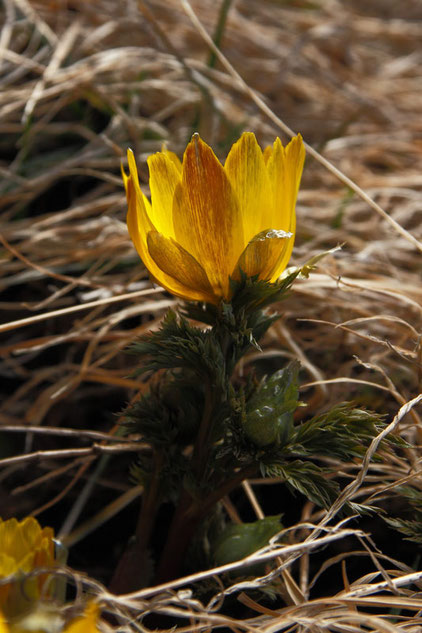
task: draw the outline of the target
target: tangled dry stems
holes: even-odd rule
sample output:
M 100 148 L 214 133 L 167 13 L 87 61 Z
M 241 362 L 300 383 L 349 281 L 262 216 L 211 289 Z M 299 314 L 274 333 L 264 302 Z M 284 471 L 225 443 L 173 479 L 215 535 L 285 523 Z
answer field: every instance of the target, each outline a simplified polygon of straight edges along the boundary
M 63 538 L 75 543 L 118 512 L 141 492 L 124 482 L 92 479 L 92 467 L 106 451 L 131 451 L 131 445 L 113 437 L 111 418 L 93 417 L 87 403 L 94 400 L 115 411 L 147 385 L 129 377 L 132 360 L 122 353 L 130 341 L 157 325 L 173 299 L 151 286 L 128 239 L 124 222 L 125 204 L 118 168 L 129 144 L 142 161 L 164 141 L 179 154 L 195 128 L 223 155 L 242 129 L 254 130 L 264 145 L 280 132 L 275 115 L 364 190 L 393 220 L 393 224 L 316 159 L 308 159 L 298 206 L 298 231 L 293 263 L 302 263 L 312 255 L 343 243 L 342 250 L 324 261 L 310 278 L 297 283 L 284 309 L 284 318 L 269 331 L 260 359 L 280 366 L 287 357 L 299 358 L 303 366 L 303 397 L 310 415 L 340 400 L 350 399 L 393 416 L 420 392 L 421 376 L 421 162 L 421 74 L 418 47 L 422 33 L 422 12 L 418 2 L 324 0 L 311 3 L 238 0 L 231 5 L 221 44 L 226 64 L 209 65 L 210 52 L 199 26 L 192 21 L 192 10 L 208 33 L 213 33 L 219 9 L 215 2 L 78 0 L 4 0 L 0 41 L 0 202 L 2 217 L 1 307 L 3 311 L 1 353 L 5 392 L 0 412 L 3 435 L 26 425 L 25 455 L 8 454 L 0 463 L 2 491 L 12 490 L 1 514 L 39 513 L 69 500 L 74 504 L 60 531 Z M 125 630 L 143 629 L 137 618 L 148 611 L 171 615 L 187 631 L 218 629 L 261 631 L 302 630 L 375 631 L 420 630 L 420 574 L 380 553 L 369 536 L 346 524 L 318 526 L 324 515 L 307 503 L 300 523 L 289 531 L 290 545 L 271 544 L 261 555 L 269 556 L 288 606 L 272 610 L 261 606 L 235 586 L 217 593 L 209 605 L 200 603 L 182 582 L 159 589 L 148 588 L 132 596 L 114 597 L 97 584 L 95 588 Z M 354 463 L 341 465 L 355 500 L 365 502 L 388 495 L 398 484 L 420 477 L 419 450 L 410 447 L 389 463 L 368 463 L 365 472 Z M 310 599 L 311 570 L 311 559 L 325 538 L 343 539 L 348 535 L 358 542 L 358 549 L 326 557 L 320 572 L 343 560 L 342 584 L 330 597 Z M 37 444 L 34 426 L 46 432 L 74 427 L 101 431 L 85 449 L 77 441 L 60 449 Z M 422 431 L 417 406 L 396 420 L 404 437 L 417 448 Z M 247 619 L 234 620 L 220 611 L 223 595 L 234 591 L 252 613 Z M 112 492 L 115 499 L 87 520 L 84 516 L 87 501 L 97 484 Z M 371 557 L 374 571 L 348 584 L 346 563 L 354 556 Z M 255 495 L 264 482 L 255 481 L 243 490 L 257 517 L 262 511 Z M 37 460 L 36 478 L 22 466 Z M 92 579 L 72 573 L 77 582 L 95 584 Z M 89 477 L 81 496 L 74 491 Z M 245 83 L 238 82 L 230 67 L 239 73 Z M 389 616 L 392 608 L 398 609 L 394 622 Z

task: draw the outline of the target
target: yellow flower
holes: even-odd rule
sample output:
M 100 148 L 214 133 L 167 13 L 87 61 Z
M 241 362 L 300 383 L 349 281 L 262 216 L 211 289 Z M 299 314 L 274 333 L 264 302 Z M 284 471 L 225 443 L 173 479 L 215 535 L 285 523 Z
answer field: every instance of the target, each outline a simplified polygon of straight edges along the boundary
M 174 154 L 165 150 L 149 157 L 151 204 L 140 189 L 136 165 L 132 151 L 128 150 L 129 175 L 123 174 L 128 204 L 127 224 L 130 236 L 140 256 L 151 275 L 158 283 L 173 294 L 188 300 L 196 300 L 217 304 L 221 299 L 229 300 L 231 295 L 229 277 L 239 280 L 241 270 L 249 277 L 254 275 L 263 280 L 276 281 L 287 265 L 293 246 L 295 230 L 295 205 L 303 167 L 305 152 L 301 136 L 297 136 L 284 148 L 279 138 L 262 153 L 253 133 L 244 133 L 231 149 L 223 167 L 210 147 L 195 134 L 186 149 L 182 164 Z
M 63 633 L 98 633 L 98 622 L 100 609 L 98 604 L 94 602 L 90 602 L 86 607 L 82 615 L 74 620 L 66 626 Z
M 15 619 L 11 621 L 6 620 L 0 611 L 0 633 L 99 633 L 99 620 L 100 608 L 97 603 L 91 601 L 86 606 L 82 615 L 72 620 L 65 627 L 62 615 L 57 608 L 39 605 L 33 611 L 21 618 Z
M 50 577 L 46 574 L 25 578 L 24 574 L 43 567 L 53 567 L 55 559 L 54 531 L 50 528 L 42 528 L 34 517 L 28 517 L 19 522 L 14 518 L 4 521 L 0 520 L 0 579 L 13 576 L 13 579 L 5 584 L 0 584 L 0 608 L 8 615 L 14 616 L 24 611 L 42 595 L 49 595 L 48 584 Z

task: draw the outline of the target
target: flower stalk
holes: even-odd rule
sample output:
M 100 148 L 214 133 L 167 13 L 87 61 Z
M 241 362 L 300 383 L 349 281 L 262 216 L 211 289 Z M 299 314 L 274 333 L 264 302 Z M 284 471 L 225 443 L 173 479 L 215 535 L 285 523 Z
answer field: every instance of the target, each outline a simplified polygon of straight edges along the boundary
M 149 158 L 151 203 L 140 188 L 134 155 L 128 152 L 129 174 L 123 173 L 128 205 L 128 232 L 152 279 L 168 291 L 186 301 L 182 315 L 169 310 L 158 332 L 151 332 L 132 345 L 131 352 L 139 357 L 139 373 L 158 374 L 154 386 L 126 411 L 126 431 L 138 433 L 150 447 L 150 454 L 142 453 L 131 474 L 145 487 L 134 546 L 119 565 L 120 591 L 136 590 L 142 584 L 163 582 L 202 566 L 218 564 L 218 552 L 230 553 L 232 533 L 228 517 L 222 517 L 218 503 L 250 476 L 275 477 L 319 505 L 327 508 L 340 491 L 337 481 L 318 462 L 315 445 L 320 455 L 339 454 L 347 460 L 361 454 L 382 423 L 378 415 L 346 405 L 299 424 L 294 419 L 299 405 L 299 363 L 293 362 L 270 376 L 260 376 L 252 367 L 244 377 L 237 372 L 238 363 L 252 348 L 259 349 L 260 340 L 279 314 L 268 314 L 268 307 L 282 300 L 299 275 L 307 276 L 314 266 L 313 259 L 300 269 L 285 271 L 292 251 L 296 227 L 295 206 L 304 160 L 304 147 L 299 135 L 284 148 L 278 138 L 271 147 L 262 152 L 253 134 L 245 133 L 230 151 L 223 166 L 210 147 L 195 135 L 187 147 L 182 162 L 166 149 Z M 280 515 L 245 526 L 245 544 L 239 551 L 252 553 L 278 531 Z M 159 544 L 153 541 L 154 525 L 165 535 Z M 155 570 L 148 577 L 147 556 L 154 560 Z M 207 552 L 201 549 L 201 538 L 211 544 Z M 134 587 L 135 569 L 141 570 Z M 163 520 L 161 508 L 166 507 L 167 517 Z

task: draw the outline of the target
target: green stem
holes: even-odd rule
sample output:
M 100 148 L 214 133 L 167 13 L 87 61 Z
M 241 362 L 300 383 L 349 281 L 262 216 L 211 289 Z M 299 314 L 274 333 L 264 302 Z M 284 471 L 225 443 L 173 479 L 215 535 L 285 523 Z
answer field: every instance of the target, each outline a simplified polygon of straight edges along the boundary
M 184 558 L 189 544 L 191 541 L 198 525 L 199 518 L 193 510 L 194 507 L 192 498 L 186 490 L 183 490 L 179 503 L 175 511 L 170 527 L 166 542 L 158 565 L 155 582 L 159 584 L 168 580 L 174 579 L 180 575 Z
M 196 481 L 199 485 L 207 464 L 207 458 L 210 448 L 209 443 L 212 427 L 212 414 L 214 406 L 213 399 L 213 395 L 210 380 L 208 377 L 205 383 L 205 397 L 204 408 L 199 430 L 194 446 L 192 458 L 192 468 L 195 475 Z
M 198 526 L 215 504 L 239 485 L 243 480 L 252 476 L 256 473 L 257 467 L 253 464 L 242 469 L 231 479 L 227 481 L 219 488 L 208 495 L 205 500 L 197 501 L 185 490 L 183 492 L 171 524 L 168 536 L 157 570 L 155 582 L 159 584 L 179 577 L 183 570 L 183 563 L 188 548 L 194 536 Z
M 240 485 L 244 480 L 253 477 L 257 471 L 257 467 L 255 464 L 251 464 L 238 471 L 234 477 L 226 481 L 218 488 L 206 496 L 200 507 L 201 511 L 201 518 L 206 516 L 213 506 L 225 496 Z
M 196 530 L 200 517 L 195 507 L 195 501 L 185 488 L 181 493 L 179 501 L 172 520 L 166 542 L 158 565 L 156 581 L 161 582 L 176 577 L 180 570 L 188 546 Z M 206 469 L 208 456 L 210 447 L 209 442 L 212 424 L 213 400 L 213 393 L 210 380 L 208 376 L 205 383 L 205 402 L 200 425 L 193 449 L 192 462 L 192 468 L 198 488 Z
M 149 567 L 147 558 L 149 542 L 159 504 L 159 488 L 160 476 L 163 460 L 163 456 L 161 452 L 155 455 L 154 470 L 148 488 L 144 490 L 134 538 L 128 545 L 116 568 L 110 587 L 113 592 L 118 594 L 131 592 L 141 588 L 148 584 Z
M 213 36 L 213 40 L 216 45 L 219 49 L 223 35 L 229 10 L 233 0 L 223 0 L 221 4 L 219 13 L 218 20 L 215 31 Z M 216 53 L 212 51 L 208 60 L 208 65 L 210 68 L 214 68 L 217 60 Z

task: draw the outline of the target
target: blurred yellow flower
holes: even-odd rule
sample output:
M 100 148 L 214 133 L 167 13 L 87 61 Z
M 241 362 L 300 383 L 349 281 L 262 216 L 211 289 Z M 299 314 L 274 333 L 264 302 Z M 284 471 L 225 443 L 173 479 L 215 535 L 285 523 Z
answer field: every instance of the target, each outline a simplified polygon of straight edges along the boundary
M 142 260 L 156 282 L 175 295 L 185 299 L 217 303 L 222 299 L 229 300 L 231 296 L 229 278 L 239 280 L 241 270 L 249 277 L 256 276 L 260 279 L 275 281 L 286 267 L 292 252 L 295 232 L 295 205 L 304 162 L 305 152 L 301 136 L 296 136 L 285 148 L 278 137 L 273 145 L 262 152 L 253 133 L 244 133 L 231 149 L 224 166 L 219 162 L 212 149 L 195 134 L 186 149 L 182 164 L 174 153 L 164 150 L 149 157 L 151 204 L 140 189 L 136 164 L 132 151 L 128 150 L 129 175 L 123 174 L 128 204 L 127 224 L 130 236 Z
M 98 624 L 100 609 L 98 604 L 94 602 L 90 602 L 86 607 L 82 615 L 71 622 L 65 628 L 63 633 L 99 633 Z
M 7 620 L 0 610 L 0 633 L 99 633 L 99 620 L 100 608 L 97 603 L 91 601 L 86 606 L 82 615 L 71 620 L 65 627 L 63 617 L 56 607 L 49 607 L 42 604 L 36 605 L 33 611 L 23 617 Z
M 43 567 L 53 567 L 55 560 L 54 532 L 50 527 L 42 528 L 34 517 L 28 517 L 20 522 L 13 518 L 6 521 L 0 520 L 0 580 L 10 576 L 14 577 L 8 582 L 0 585 L 0 608 L 8 616 L 16 616 L 28 608 L 43 595 L 49 594 L 48 588 L 49 576 L 45 574 L 25 578 L 24 574 Z

